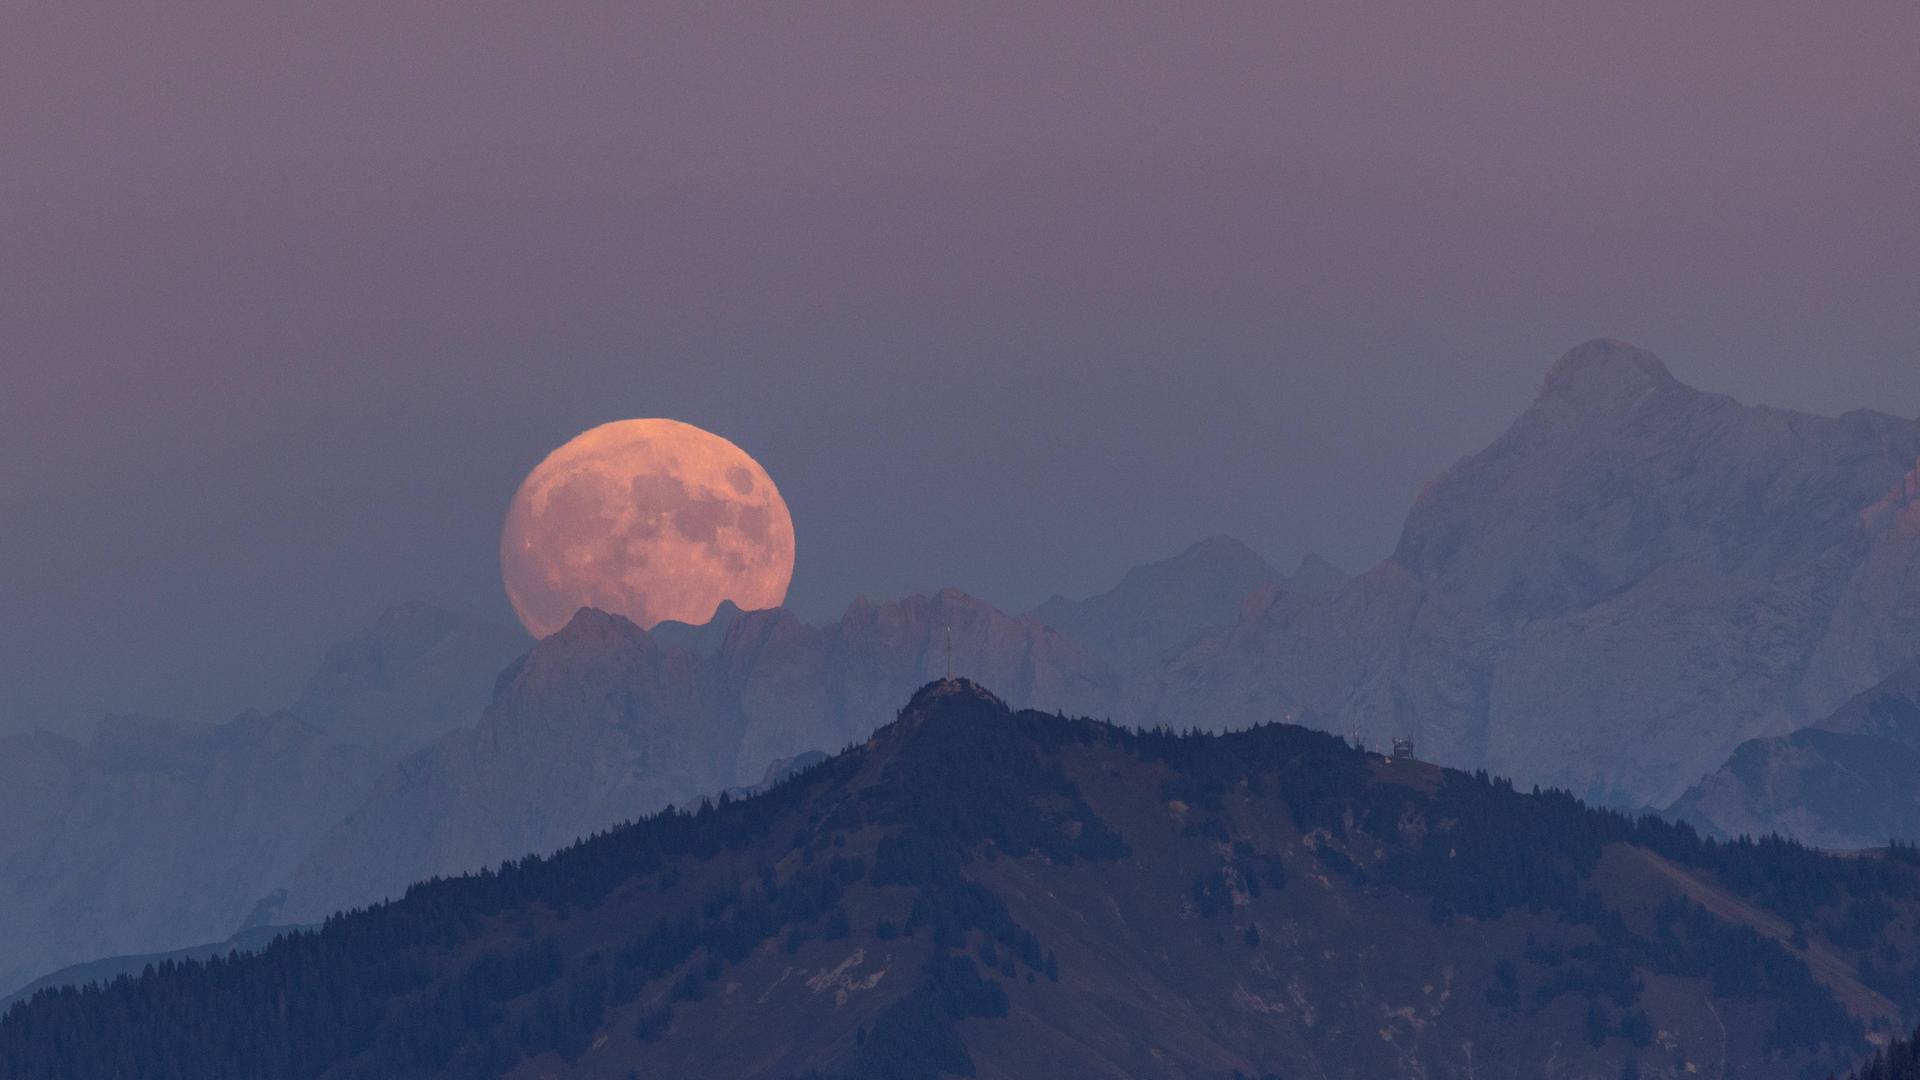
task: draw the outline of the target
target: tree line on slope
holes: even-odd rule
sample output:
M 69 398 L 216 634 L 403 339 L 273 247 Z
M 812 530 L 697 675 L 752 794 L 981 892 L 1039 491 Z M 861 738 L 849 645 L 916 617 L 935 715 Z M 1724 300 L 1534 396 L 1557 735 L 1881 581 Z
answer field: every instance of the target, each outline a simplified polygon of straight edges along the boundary
M 1920 1080 L 1920 1030 L 1907 1037 L 1894 1039 L 1862 1066 L 1846 1075 L 1849 1080 Z M 1836 1076 L 1828 1080 L 1839 1080 Z

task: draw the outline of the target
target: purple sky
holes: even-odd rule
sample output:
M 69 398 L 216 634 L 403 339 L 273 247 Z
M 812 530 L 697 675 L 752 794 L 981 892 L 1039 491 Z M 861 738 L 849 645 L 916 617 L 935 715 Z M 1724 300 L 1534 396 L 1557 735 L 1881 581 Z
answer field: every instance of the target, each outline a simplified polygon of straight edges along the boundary
M 1495 435 L 1528 400 L 1553 357 L 1589 336 L 1616 335 L 1659 352 L 1684 380 L 1750 400 L 1821 411 L 1920 408 L 1920 3 L 1645 3 L 704 5 L 247 3 L 11 6 L 0 17 L 0 727 L 80 728 L 109 708 L 211 717 L 286 700 L 325 646 L 395 602 L 420 596 L 510 619 L 497 579 L 497 531 L 516 482 L 547 450 L 597 422 L 633 416 L 677 417 L 728 436 L 763 462 L 792 505 L 800 551 L 791 602 L 809 617 L 835 614 L 849 599 L 955 584 L 1012 608 L 1101 588 L 1127 566 L 1226 530 L 1284 564 L 1313 549 L 1355 568 L 1385 554 L 1418 484 Z

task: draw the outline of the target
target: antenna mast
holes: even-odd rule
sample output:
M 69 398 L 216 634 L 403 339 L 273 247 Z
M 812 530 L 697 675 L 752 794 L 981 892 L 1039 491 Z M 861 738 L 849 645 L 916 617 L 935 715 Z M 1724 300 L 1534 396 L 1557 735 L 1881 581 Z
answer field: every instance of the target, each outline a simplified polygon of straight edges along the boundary
M 953 677 L 952 668 L 952 634 L 951 625 L 945 627 L 945 649 L 946 671 L 945 680 L 951 682 Z

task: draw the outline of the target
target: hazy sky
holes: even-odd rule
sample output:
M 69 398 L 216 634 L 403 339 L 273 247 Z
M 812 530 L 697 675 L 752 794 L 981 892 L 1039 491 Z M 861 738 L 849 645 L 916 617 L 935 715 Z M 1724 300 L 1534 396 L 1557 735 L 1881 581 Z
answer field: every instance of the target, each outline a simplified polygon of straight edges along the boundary
M 280 4 L 12 4 L 0 13 L 0 727 L 81 728 L 110 708 L 206 717 L 286 702 L 324 648 L 396 602 L 420 596 L 509 620 L 496 569 L 498 529 L 515 484 L 545 452 L 587 426 L 626 416 L 678 417 L 728 436 L 762 461 L 791 503 L 800 551 L 791 602 L 809 618 L 835 615 L 849 599 L 956 585 L 1012 608 L 1101 588 L 1128 566 L 1225 530 L 1284 564 L 1313 549 L 1355 568 L 1387 553 L 1417 485 L 1504 428 L 1567 346 L 1604 334 L 1652 348 L 1692 384 L 1798 409 L 1920 411 L 1920 4 L 1885 2 L 1156 4 Z

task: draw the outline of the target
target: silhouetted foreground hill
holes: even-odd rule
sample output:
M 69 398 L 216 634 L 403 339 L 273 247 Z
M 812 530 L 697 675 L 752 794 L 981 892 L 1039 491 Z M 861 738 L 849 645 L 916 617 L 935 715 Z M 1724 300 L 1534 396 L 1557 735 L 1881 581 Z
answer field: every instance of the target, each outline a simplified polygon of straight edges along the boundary
M 0 1018 L 0 1075 L 8 1078 L 832 1076 L 852 1077 L 1265 1076 L 1822 1076 L 1863 1059 L 1869 1032 L 1906 1030 L 1920 1010 L 1920 859 L 1904 847 L 1842 860 L 1782 842 L 1713 844 L 1684 827 L 1593 810 L 1562 794 L 1522 794 L 1504 782 L 1366 754 L 1328 736 L 1278 724 L 1226 736 L 1141 732 L 1007 708 L 973 683 L 931 683 L 873 739 L 753 798 L 664 813 L 497 871 L 415 886 L 401 901 L 342 916 L 251 956 L 173 965 L 100 989 L 45 992 Z

